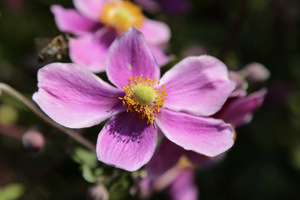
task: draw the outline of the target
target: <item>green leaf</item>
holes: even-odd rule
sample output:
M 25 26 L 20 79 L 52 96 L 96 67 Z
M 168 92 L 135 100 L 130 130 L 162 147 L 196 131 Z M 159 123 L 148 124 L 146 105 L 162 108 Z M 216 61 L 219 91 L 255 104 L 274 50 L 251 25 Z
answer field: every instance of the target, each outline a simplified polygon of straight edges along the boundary
M 85 180 L 90 183 L 95 183 L 97 179 L 97 176 L 94 175 L 96 174 L 94 174 L 92 169 L 88 166 L 87 165 L 83 165 L 82 168 L 82 175 Z
M 72 157 L 74 161 L 80 164 L 88 166 L 92 168 L 98 167 L 97 166 L 97 158 L 95 153 L 91 151 L 90 151 L 79 147 L 75 149 Z

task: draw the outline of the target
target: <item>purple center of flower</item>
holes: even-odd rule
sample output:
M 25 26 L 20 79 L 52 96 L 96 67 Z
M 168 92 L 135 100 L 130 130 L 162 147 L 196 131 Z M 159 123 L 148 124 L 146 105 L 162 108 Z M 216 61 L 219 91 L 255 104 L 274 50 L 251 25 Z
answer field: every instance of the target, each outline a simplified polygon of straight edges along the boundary
M 125 91 L 125 95 L 123 98 L 119 97 L 122 101 L 124 106 L 126 107 L 126 111 L 138 114 L 139 118 L 143 120 L 143 119 L 147 119 L 147 123 L 153 124 L 154 121 L 160 111 L 160 108 L 164 108 L 163 103 L 166 98 L 167 94 L 165 92 L 165 87 L 166 86 L 162 85 L 156 89 L 155 86 L 159 84 L 156 78 L 150 79 L 147 77 L 143 80 L 142 75 L 134 78 L 130 77 L 128 85 L 123 87 Z
M 138 28 L 143 24 L 144 18 L 141 8 L 134 4 L 128 1 L 117 1 L 115 2 L 109 2 L 105 4 L 101 12 L 100 17 L 100 21 L 104 24 L 111 27 L 115 28 L 120 34 L 127 30 L 130 26 L 134 26 Z

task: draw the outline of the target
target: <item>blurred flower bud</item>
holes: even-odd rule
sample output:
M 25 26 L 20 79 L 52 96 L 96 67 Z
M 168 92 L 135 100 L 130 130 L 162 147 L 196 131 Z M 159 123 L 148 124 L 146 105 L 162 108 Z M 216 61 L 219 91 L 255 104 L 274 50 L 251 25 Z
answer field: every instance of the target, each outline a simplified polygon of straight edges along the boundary
M 245 77 L 248 81 L 255 82 L 262 82 L 267 80 L 270 76 L 270 72 L 265 66 L 260 63 L 257 63 L 253 62 L 255 63 L 251 63 L 247 65 L 246 65 L 242 71 L 243 74 L 244 72 Z
M 37 153 L 41 152 L 41 151 L 45 145 L 45 140 L 43 135 L 37 130 L 36 130 L 31 129 L 24 133 L 24 134 L 22 138 L 22 142 L 25 149 L 32 153 Z
M 248 84 L 242 76 L 238 73 L 233 71 L 229 71 L 229 78 L 232 80 L 236 82 L 236 86 L 235 90 L 246 90 L 248 88 Z
M 101 184 L 94 186 L 89 189 L 88 192 L 88 198 L 91 200 L 108 200 L 109 198 L 109 194 L 106 188 Z

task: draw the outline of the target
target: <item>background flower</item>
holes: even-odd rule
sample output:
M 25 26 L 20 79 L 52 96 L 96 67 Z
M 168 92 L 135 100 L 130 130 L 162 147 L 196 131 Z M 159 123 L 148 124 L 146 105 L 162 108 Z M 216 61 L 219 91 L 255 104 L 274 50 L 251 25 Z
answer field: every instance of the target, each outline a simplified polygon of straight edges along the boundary
M 73 2 L 76 9 L 66 9 L 59 5 L 52 5 L 51 10 L 55 16 L 55 20 L 58 27 L 62 32 L 70 32 L 78 37 L 70 39 L 69 47 L 70 51 L 70 57 L 72 61 L 94 72 L 101 72 L 105 70 L 104 62 L 110 45 L 117 36 L 125 31 L 132 25 L 137 27 L 144 35 L 158 61 L 159 65 L 163 65 L 169 62 L 169 58 L 165 56 L 161 48 L 169 42 L 170 36 L 170 32 L 169 28 L 165 23 L 149 19 L 143 15 L 142 10 L 136 5 L 128 1 L 116 0 L 118 1 L 102 0 L 74 0 Z

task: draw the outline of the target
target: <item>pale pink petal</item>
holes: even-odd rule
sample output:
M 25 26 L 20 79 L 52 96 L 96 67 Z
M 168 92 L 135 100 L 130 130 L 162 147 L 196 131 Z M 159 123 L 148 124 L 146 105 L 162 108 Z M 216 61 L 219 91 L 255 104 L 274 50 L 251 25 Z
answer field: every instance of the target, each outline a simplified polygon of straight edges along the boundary
M 137 170 L 147 163 L 153 155 L 155 148 L 157 140 L 157 134 L 155 128 L 152 124 L 147 124 L 147 121 L 142 121 L 136 116 L 134 116 L 130 113 L 124 112 L 110 120 L 101 131 L 99 134 L 96 148 L 98 160 L 107 164 L 129 171 L 133 171 Z
M 156 123 L 162 131 L 167 138 L 171 141 L 187 150 L 191 150 L 204 155 L 212 157 L 220 154 L 228 150 L 233 144 L 234 130 L 229 124 L 225 124 L 222 120 L 219 120 L 211 118 L 199 117 L 184 113 L 171 111 L 163 108 L 156 119 Z
M 172 60 L 174 59 L 174 56 L 167 56 L 163 51 L 163 50 L 158 47 L 153 45 L 149 45 L 149 47 L 151 50 L 159 66 L 161 67 L 167 64 Z
M 236 82 L 236 84 L 235 91 L 242 90 L 247 90 L 248 86 L 248 83 L 240 73 L 233 71 L 229 71 L 229 73 L 228 74 L 230 79 Z
M 150 162 L 147 164 L 146 168 L 149 177 L 154 178 L 158 177 L 164 174 L 166 171 L 175 166 L 181 156 L 184 154 L 185 150 L 173 143 L 166 139 L 164 139 L 164 140 L 159 146 Z
M 195 183 L 195 173 L 193 169 L 189 168 L 185 168 L 181 170 L 181 171 L 173 182 L 170 186 L 169 191 L 169 193 L 173 200 L 197 200 L 198 198 L 198 189 Z
M 89 18 L 97 21 L 100 20 L 100 14 L 103 7 L 105 3 L 109 1 L 110 0 L 73 0 L 73 3 L 76 9 L 85 16 Z
M 53 5 L 52 7 L 51 5 L 51 10 L 54 15 L 56 24 L 59 29 L 63 32 L 67 32 L 72 33 L 76 35 L 83 35 L 89 33 L 95 32 L 97 30 L 102 26 L 99 22 L 91 20 L 83 16 L 75 10 L 73 9 L 64 9 L 62 6 L 58 5 Z
M 148 177 L 146 177 L 142 179 L 138 184 L 137 188 L 135 188 L 138 192 L 138 196 L 144 199 L 145 197 L 145 199 L 150 197 L 153 191 L 153 187 L 154 181 Z
M 107 75 L 110 81 L 115 85 L 120 88 L 128 84 L 129 77 L 139 77 L 141 74 L 145 79 L 147 75 L 151 79 L 154 77 L 158 79 L 160 75 L 160 70 L 154 57 L 150 49 L 146 43 L 143 36 L 136 28 L 132 26 L 124 33 L 116 39 L 110 47 L 108 57 L 106 61 L 106 65 Z
M 227 99 L 228 97 L 235 87 L 235 83 L 228 78 L 228 72 L 226 66 L 220 61 L 212 56 L 204 55 L 205 56 L 189 57 L 183 60 L 164 74 L 160 81 L 160 83 L 165 85 L 167 94 L 164 106 L 172 110 L 179 111 L 183 111 L 202 116 L 209 116 L 215 113 L 220 109 Z
M 234 90 L 230 95 L 227 101 L 231 100 L 231 99 L 244 97 L 248 94 L 247 93 L 245 90 L 239 89 L 238 90 Z
M 102 30 L 95 34 L 91 35 L 91 34 L 76 38 L 70 39 L 69 45 L 70 57 L 73 62 L 91 71 L 96 73 L 105 71 L 105 62 L 110 44 L 111 44 L 115 37 L 113 30 L 106 31 L 108 30 Z
M 171 35 L 169 27 L 165 23 L 153 20 L 147 19 L 145 21 L 140 28 L 141 31 L 145 37 L 147 43 L 154 45 L 158 45 L 167 43 L 170 39 Z
M 252 120 L 253 113 L 262 105 L 264 99 L 267 92 L 266 88 L 259 91 L 254 93 L 253 93 L 246 97 L 242 97 L 232 98 L 223 106 L 223 108 L 213 117 L 221 119 L 228 123 L 232 124 L 237 127 L 248 123 Z
M 117 98 L 124 96 L 124 92 L 111 86 L 93 74 L 75 64 L 52 63 L 40 69 L 38 73 L 38 84 L 39 90 L 33 95 L 33 99 L 48 116 L 61 125 L 72 128 L 78 128 L 89 127 L 97 124 L 120 112 L 124 111 L 121 101 Z
M 158 13 L 161 9 L 159 4 L 160 3 L 152 0 L 151 1 L 147 0 L 135 0 L 136 3 L 144 9 L 142 10 L 152 13 Z

